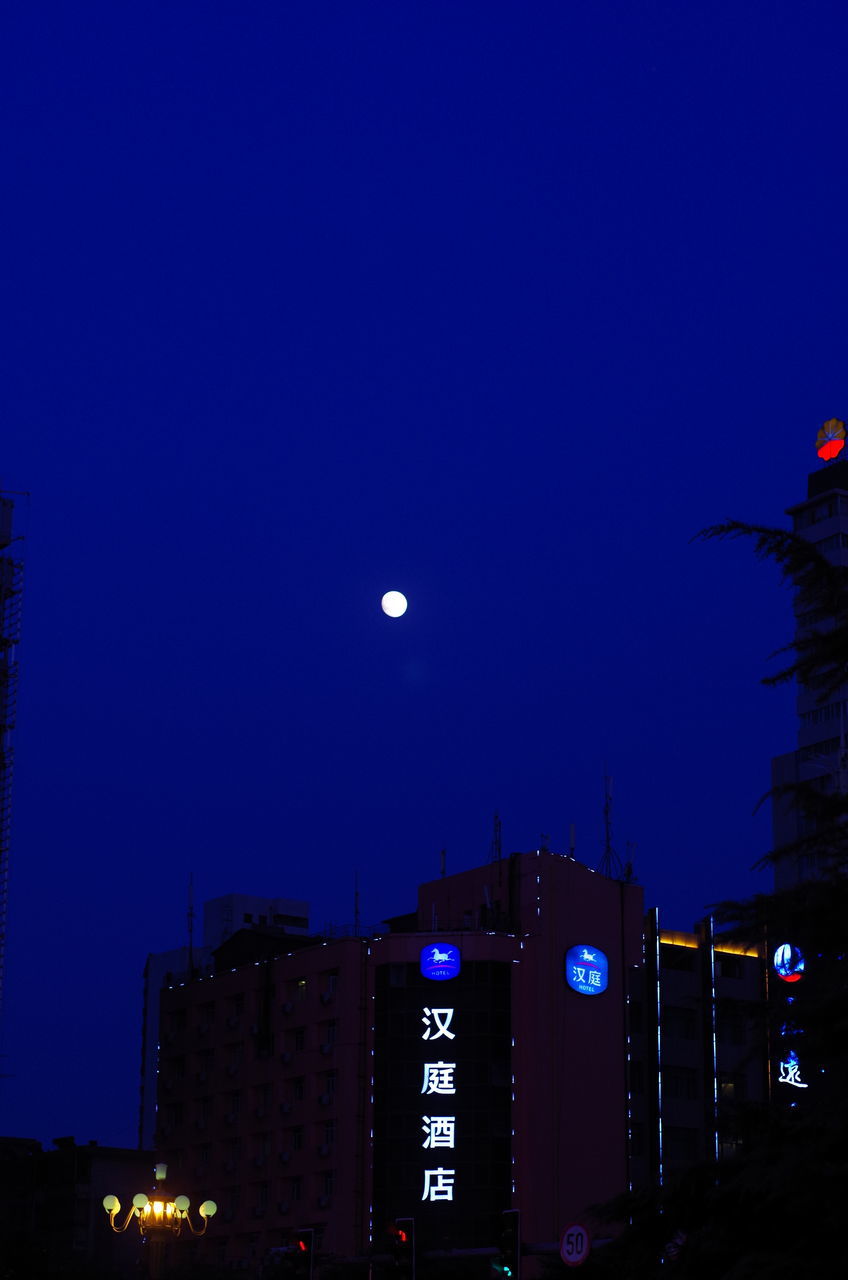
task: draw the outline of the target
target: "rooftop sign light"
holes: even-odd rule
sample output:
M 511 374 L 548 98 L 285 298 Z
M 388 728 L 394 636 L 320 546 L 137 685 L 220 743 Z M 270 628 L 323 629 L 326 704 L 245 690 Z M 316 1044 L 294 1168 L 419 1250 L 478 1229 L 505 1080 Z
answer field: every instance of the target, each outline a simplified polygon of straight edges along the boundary
M 841 420 L 834 418 L 825 422 L 819 430 L 816 440 L 816 450 L 819 457 L 825 461 L 830 461 L 837 457 L 844 448 L 846 439 L 846 424 Z
M 792 983 L 800 981 L 804 974 L 805 964 L 804 958 L 800 948 L 789 943 L 782 943 L 775 949 L 773 960 L 774 968 L 778 977 L 785 982 Z
M 593 945 L 579 944 L 569 948 L 565 958 L 565 975 L 568 985 L 577 992 L 584 995 L 597 995 L 606 990 L 608 983 L 608 960 L 606 954 Z
M 432 943 L 421 949 L 420 955 L 420 971 L 425 978 L 436 981 L 444 981 L 458 976 L 461 965 L 461 956 L 459 948 L 451 944 L 445 943 Z

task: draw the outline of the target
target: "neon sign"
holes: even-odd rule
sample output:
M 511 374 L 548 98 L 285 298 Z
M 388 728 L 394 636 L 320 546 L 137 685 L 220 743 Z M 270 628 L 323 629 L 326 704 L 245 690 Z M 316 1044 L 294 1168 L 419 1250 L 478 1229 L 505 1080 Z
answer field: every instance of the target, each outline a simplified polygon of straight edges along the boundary
M 844 421 L 834 418 L 825 422 L 818 432 L 816 440 L 816 450 L 818 455 L 822 460 L 829 461 L 834 459 L 844 449 L 846 436 L 846 427 Z
M 797 1055 L 794 1050 L 790 1050 L 785 1058 L 779 1062 L 779 1072 L 778 1083 L 783 1083 L 806 1089 L 808 1084 L 802 1081 L 800 1075 L 800 1063 Z
M 801 949 L 789 943 L 782 943 L 775 949 L 773 960 L 774 968 L 779 978 L 785 982 L 790 983 L 799 982 L 804 975 L 805 962 Z
M 596 947 L 580 944 L 570 948 L 565 957 L 565 975 L 568 985 L 577 992 L 584 995 L 597 995 L 607 989 L 609 968 L 607 956 Z
M 455 1150 L 456 1126 L 456 1115 L 421 1115 L 421 1126 L 424 1137 L 421 1149 L 430 1150 L 439 1147 Z M 455 1080 L 456 1062 L 439 1061 L 423 1063 L 423 1082 L 420 1093 L 427 1096 L 456 1096 Z M 441 1166 L 434 1169 L 424 1169 L 424 1185 L 421 1200 L 433 1203 L 439 1201 L 452 1201 L 456 1171 Z M 455 1008 L 433 1008 L 424 1006 L 421 1020 L 425 1028 L 420 1039 L 427 1041 L 443 1038 L 454 1040 L 457 1034 L 450 1030 Z M 428 952 L 438 948 L 424 948 Z
M 430 944 L 420 950 L 420 971 L 425 978 L 436 981 L 444 981 L 458 976 L 461 966 L 461 955 L 458 947 L 446 943 Z

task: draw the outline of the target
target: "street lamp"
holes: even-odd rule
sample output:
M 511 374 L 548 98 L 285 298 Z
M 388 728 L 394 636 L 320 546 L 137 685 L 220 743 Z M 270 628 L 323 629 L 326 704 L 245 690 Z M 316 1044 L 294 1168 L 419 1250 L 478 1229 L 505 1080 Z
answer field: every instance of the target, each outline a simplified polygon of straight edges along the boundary
M 170 1199 L 163 1186 L 167 1171 L 167 1164 L 156 1164 L 155 1169 L 156 1184 L 152 1198 L 141 1192 L 135 1195 L 123 1221 L 117 1220 L 122 1208 L 118 1197 L 112 1194 L 106 1195 L 102 1202 L 113 1232 L 123 1233 L 135 1217 L 141 1237 L 151 1246 L 150 1261 L 151 1276 L 156 1277 L 159 1273 L 162 1252 L 166 1243 L 171 1239 L 179 1237 L 184 1223 L 195 1237 L 204 1235 L 210 1218 L 217 1212 L 217 1204 L 211 1200 L 202 1201 L 198 1209 L 202 1225 L 196 1226 L 189 1217 L 190 1200 L 185 1194 Z

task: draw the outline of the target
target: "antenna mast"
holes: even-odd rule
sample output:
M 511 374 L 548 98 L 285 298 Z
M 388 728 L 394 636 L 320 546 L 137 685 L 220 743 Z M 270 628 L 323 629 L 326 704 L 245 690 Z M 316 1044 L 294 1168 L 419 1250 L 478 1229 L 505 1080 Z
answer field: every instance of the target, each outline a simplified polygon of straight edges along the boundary
M 501 819 L 496 811 L 493 821 L 493 831 L 490 852 L 490 863 L 501 862 L 502 850 L 502 828 Z
M 194 921 L 193 888 L 193 872 L 189 876 L 188 895 L 187 918 L 188 942 L 188 958 L 189 980 L 193 979 L 195 971 L 193 944 Z
M 604 851 L 600 862 L 597 868 L 599 872 L 611 879 L 623 879 L 624 871 L 621 861 L 613 846 L 612 839 L 612 787 L 613 779 L 609 774 L 604 775 L 604 804 L 603 808 L 604 822 Z

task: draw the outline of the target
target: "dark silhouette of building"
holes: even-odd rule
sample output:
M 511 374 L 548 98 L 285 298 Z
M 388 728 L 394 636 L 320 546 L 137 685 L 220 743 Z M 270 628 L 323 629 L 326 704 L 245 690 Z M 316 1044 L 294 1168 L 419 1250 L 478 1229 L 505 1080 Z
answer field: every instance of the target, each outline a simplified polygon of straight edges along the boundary
M 20 617 L 23 575 L 22 558 L 12 550 L 16 539 L 13 532 L 13 502 L 9 496 L 0 496 L 0 1006 L 3 998 L 8 901 L 8 866 L 11 831 L 11 796 L 13 761 L 12 734 L 15 723 L 18 670 L 16 655 L 20 629 Z
M 102 1205 L 103 1196 L 114 1193 L 128 1206 L 134 1194 L 148 1189 L 153 1179 L 153 1155 L 149 1152 L 99 1146 L 96 1141 L 78 1146 L 71 1137 L 55 1139 L 53 1149 L 44 1150 L 37 1140 L 0 1137 L 0 1274 L 12 1280 L 26 1280 L 71 1277 L 99 1280 L 138 1275 L 139 1263 L 139 1234 L 131 1231 L 120 1237 L 111 1232 Z
M 848 688 L 842 686 L 822 700 L 820 689 L 797 687 L 797 744 L 794 750 L 772 759 L 772 787 L 792 787 L 799 783 L 813 783 L 821 792 L 848 791 L 848 754 L 846 747 Z M 808 475 L 806 500 L 789 508 L 793 530 L 809 540 L 830 562 L 848 567 L 848 462 L 841 453 L 836 461 L 824 464 Z M 813 832 L 812 820 L 799 811 L 790 793 L 776 796 L 773 805 L 773 843 L 776 850 L 789 848 Z M 775 865 L 775 888 L 790 888 L 816 871 L 811 855 L 791 854 L 778 859 Z M 796 605 L 796 635 L 833 625 L 830 619 L 818 611 L 803 612 Z

